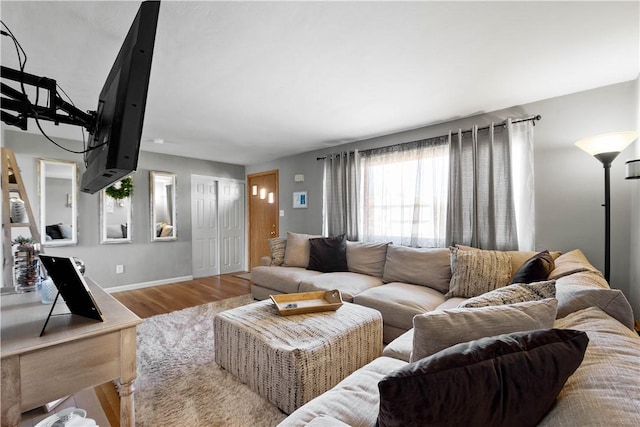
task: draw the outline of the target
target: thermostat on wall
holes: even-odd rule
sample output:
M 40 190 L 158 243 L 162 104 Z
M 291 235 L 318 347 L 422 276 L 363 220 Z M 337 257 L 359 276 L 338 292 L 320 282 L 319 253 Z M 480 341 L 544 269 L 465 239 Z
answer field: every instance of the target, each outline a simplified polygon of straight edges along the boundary
M 294 182 L 304 182 L 304 174 L 297 174 L 295 175 L 294 176 Z

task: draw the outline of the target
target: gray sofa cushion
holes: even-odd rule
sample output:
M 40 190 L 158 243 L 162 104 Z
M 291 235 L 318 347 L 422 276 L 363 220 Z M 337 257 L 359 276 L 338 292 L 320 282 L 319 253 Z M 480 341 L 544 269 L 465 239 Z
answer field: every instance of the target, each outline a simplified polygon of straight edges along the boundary
M 581 365 L 569 379 L 558 396 L 555 406 L 538 425 L 542 427 L 605 426 L 640 426 L 640 344 L 640 338 L 638 334 L 614 320 L 598 308 L 592 307 L 571 314 L 555 322 L 554 327 L 581 330 L 587 332 L 590 342 Z
M 413 348 L 411 358 L 412 362 L 428 356 L 456 344 L 474 340 L 485 337 L 521 331 L 541 329 L 547 329 L 552 327 L 557 313 L 557 300 L 553 299 L 527 302 L 508 305 L 492 306 L 476 308 L 461 308 L 433 311 L 413 317 L 414 333 Z
M 382 285 L 382 280 L 379 278 L 352 272 L 334 272 L 332 273 L 323 273 L 316 276 L 306 278 L 300 281 L 299 292 L 306 292 L 339 289 L 341 293 L 343 301 L 353 302 L 354 296 L 369 289 Z
M 634 316 L 630 305 L 624 294 L 620 290 L 608 289 L 578 285 L 564 285 L 556 288 L 556 297 L 558 300 L 558 309 L 557 318 L 562 318 L 574 312 L 590 307 L 598 307 L 628 328 L 634 330 Z
M 397 282 L 393 282 L 374 288 L 368 290 L 357 295 L 354 299 L 355 303 L 381 311 L 385 324 L 392 325 L 407 330 L 413 328 L 413 316 L 432 310 L 444 302 L 444 297 L 442 293 L 431 288 L 423 286 Z
M 263 266 L 256 266 L 251 271 L 251 281 L 261 286 L 275 290 L 282 293 L 294 293 L 299 292 L 299 287 L 301 280 L 323 274 L 319 272 L 302 268 L 291 267 L 291 268 Z
M 425 286 L 430 287 L 444 293 L 449 290 L 449 282 L 451 278 L 450 258 L 448 249 L 444 248 L 414 248 L 395 245 L 388 245 L 387 254 L 384 269 L 383 280 L 385 283 L 396 282 L 400 282 Z
M 389 243 L 378 243 L 356 242 L 347 241 L 347 262 L 349 271 L 357 273 L 365 274 L 376 277 L 382 277 L 384 272 L 385 262 Z
M 599 272 L 588 260 L 584 254 L 580 249 L 575 249 L 558 257 L 555 261 L 555 267 L 551 272 L 548 277 L 549 280 L 556 279 L 576 273 L 586 271 Z
M 376 422 L 378 413 L 379 397 L 377 384 L 383 377 L 405 365 L 406 362 L 386 357 L 380 357 L 350 375 L 333 388 L 312 400 L 288 416 L 279 426 L 284 427 L 290 427 L 305 426 L 317 417 L 327 415 L 333 417 L 350 426 L 358 427 L 373 426 Z
M 383 352 L 383 356 L 390 357 L 408 362 L 410 362 L 410 358 L 412 350 L 413 345 L 414 329 L 412 328 L 399 336 L 392 341 L 384 348 Z

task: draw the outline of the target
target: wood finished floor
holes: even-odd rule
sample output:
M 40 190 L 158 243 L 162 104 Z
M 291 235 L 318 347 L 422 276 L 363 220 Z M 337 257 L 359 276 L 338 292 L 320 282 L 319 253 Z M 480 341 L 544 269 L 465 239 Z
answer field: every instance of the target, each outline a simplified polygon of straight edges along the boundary
M 251 284 L 249 280 L 238 277 L 234 274 L 230 274 L 203 278 L 172 284 L 114 293 L 112 295 L 142 319 L 210 302 L 251 293 Z M 108 422 L 112 427 L 120 427 L 119 416 L 120 410 L 119 397 L 114 385 L 110 382 L 94 388 L 95 395 Z M 23 414 L 23 422 L 20 426 L 28 426 L 35 425 L 36 419 L 42 419 L 44 414 L 35 413 L 25 418 L 27 414 Z M 92 417 L 92 411 L 85 407 L 88 411 L 88 416 Z M 99 418 L 104 420 L 101 413 Z

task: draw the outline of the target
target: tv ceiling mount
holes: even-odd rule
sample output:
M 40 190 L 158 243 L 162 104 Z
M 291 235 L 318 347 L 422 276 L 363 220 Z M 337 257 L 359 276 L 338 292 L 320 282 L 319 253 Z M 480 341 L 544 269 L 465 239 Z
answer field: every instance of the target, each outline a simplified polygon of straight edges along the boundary
M 97 115 L 95 111 L 84 112 L 62 99 L 58 93 L 56 80 L 27 73 L 7 67 L 1 66 L 1 78 L 19 82 L 23 85 L 27 85 L 48 90 L 48 106 L 33 105 L 28 99 L 25 94 L 1 82 L 1 94 L 7 97 L 2 97 L 1 112 L 1 120 L 8 125 L 17 127 L 23 130 L 27 131 L 27 122 L 28 118 L 51 121 L 57 125 L 61 123 L 80 126 L 84 127 L 89 133 L 94 133 Z M 12 114 L 5 110 L 16 112 L 17 116 Z M 58 114 L 59 110 L 67 114 Z
M 62 98 L 58 93 L 56 80 L 25 73 L 23 61 L 19 70 L 1 66 L 1 120 L 8 125 L 15 126 L 26 131 L 28 118 L 53 122 L 84 127 L 89 133 L 88 147 L 83 151 L 84 157 L 85 170 L 82 175 L 80 190 L 92 194 L 130 175 L 137 167 L 152 60 L 160 5 L 160 1 L 144 1 L 140 6 L 100 92 L 96 111 L 84 112 Z M 26 94 L 25 85 L 36 88 L 38 92 L 42 89 L 47 90 L 48 100 L 46 105 L 32 104 Z M 4 79 L 19 82 L 21 91 L 5 83 Z M 14 43 L 19 44 L 11 33 Z

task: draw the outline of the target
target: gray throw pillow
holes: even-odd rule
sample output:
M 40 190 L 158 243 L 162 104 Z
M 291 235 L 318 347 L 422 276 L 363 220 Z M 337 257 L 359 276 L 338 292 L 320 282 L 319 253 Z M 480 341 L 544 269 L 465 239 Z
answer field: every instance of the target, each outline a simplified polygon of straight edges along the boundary
M 475 250 L 467 251 L 454 247 L 449 247 L 450 255 L 451 277 L 449 290 L 444 298 L 459 297 L 469 298 L 480 295 L 511 283 L 512 270 L 510 257 L 505 251 Z
M 556 299 L 546 299 L 538 301 L 531 301 L 507 305 L 481 307 L 477 308 L 458 308 L 443 310 L 436 310 L 414 316 L 413 320 L 414 330 L 413 349 L 410 361 L 415 361 L 438 352 L 453 345 L 485 337 L 521 331 L 552 328 L 556 317 L 558 303 Z
M 553 279 L 552 281 L 544 281 L 527 284 L 523 283 L 514 284 L 493 290 L 479 296 L 468 299 L 457 306 L 460 308 L 469 307 L 467 308 L 510 304 L 528 301 L 533 301 L 556 297 L 556 283 Z

